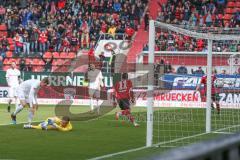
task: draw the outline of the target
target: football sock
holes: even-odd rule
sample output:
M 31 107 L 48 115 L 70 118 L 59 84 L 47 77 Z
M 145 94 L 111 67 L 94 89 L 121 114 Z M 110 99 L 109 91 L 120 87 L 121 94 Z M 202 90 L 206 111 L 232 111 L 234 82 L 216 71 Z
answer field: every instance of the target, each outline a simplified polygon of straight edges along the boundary
M 90 108 L 92 112 L 94 109 L 93 103 L 93 99 L 91 97 L 90 102 Z
M 33 112 L 29 111 L 28 118 L 28 123 L 31 124 L 34 114 Z
M 16 116 L 18 113 L 22 111 L 23 107 L 20 103 L 19 106 L 18 104 L 13 114 L 14 115 Z

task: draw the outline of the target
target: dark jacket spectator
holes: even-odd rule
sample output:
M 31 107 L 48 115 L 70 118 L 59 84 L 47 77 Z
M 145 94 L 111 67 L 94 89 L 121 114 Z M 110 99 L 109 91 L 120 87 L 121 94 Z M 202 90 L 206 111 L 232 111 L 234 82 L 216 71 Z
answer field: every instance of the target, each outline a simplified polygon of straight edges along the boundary
M 54 57 L 53 59 L 53 55 L 50 59 L 45 59 L 42 54 L 41 58 L 45 64 L 44 67 L 44 71 L 47 72 L 51 72 L 52 70 L 52 64 Z
M 180 66 L 177 70 L 177 74 L 187 74 L 187 72 L 188 72 L 186 67 L 184 66 Z
M 192 68 L 192 74 L 199 74 L 204 75 L 205 74 L 202 68 L 203 67 L 200 67 L 195 71 L 194 72 Z

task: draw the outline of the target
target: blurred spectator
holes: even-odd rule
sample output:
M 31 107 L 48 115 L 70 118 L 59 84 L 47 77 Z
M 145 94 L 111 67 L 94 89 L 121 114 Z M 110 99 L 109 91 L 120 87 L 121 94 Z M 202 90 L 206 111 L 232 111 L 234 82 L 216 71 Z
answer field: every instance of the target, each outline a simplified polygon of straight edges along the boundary
M 0 6 L 0 25 L 2 23 L 4 19 L 4 15 L 6 14 L 6 10 L 1 4 Z
M 39 36 L 38 42 L 39 40 L 39 46 L 40 52 L 44 53 L 47 49 L 47 36 L 45 32 L 43 31 L 42 31 Z
M 149 44 L 145 44 L 143 48 L 143 51 L 148 51 L 149 50 L 148 45 Z
M 170 61 L 166 61 L 164 71 L 164 73 L 171 73 L 172 71 L 172 67 L 170 63 L 168 62 Z
M 18 55 L 22 52 L 23 44 L 23 38 L 17 33 L 15 37 L 14 36 L 15 46 L 15 54 Z
M 67 37 L 66 36 L 63 40 L 62 44 L 63 50 L 63 52 L 69 52 L 70 50 L 70 43 Z
M 115 39 L 113 38 L 115 38 L 116 29 L 117 29 L 115 25 L 113 23 L 108 30 L 108 34 L 110 34 L 111 38 Z
M 134 34 L 135 32 L 135 30 L 129 26 L 127 26 L 125 30 L 125 33 L 127 37 L 125 38 L 129 40 L 130 40 Z
M 6 37 L 7 36 L 3 36 L 2 40 L 0 40 L 0 43 L 6 52 L 9 48 L 9 43 Z
M 27 31 L 26 30 L 23 36 L 23 52 L 25 55 L 29 55 L 30 53 L 30 43 L 29 36 Z
M 205 74 L 202 68 L 203 67 L 198 67 L 198 68 L 195 72 L 192 68 L 191 72 L 192 70 L 192 74 L 199 74 L 204 75 Z
M 20 61 L 19 66 L 20 71 L 22 72 L 23 71 L 27 71 L 26 64 L 25 63 L 25 59 L 22 58 Z
M 31 36 L 29 36 L 30 46 L 31 52 L 37 52 L 38 50 L 38 45 L 39 33 L 37 28 L 36 27 L 32 27 L 34 28 L 30 29 L 29 35 Z
M 29 72 L 32 72 L 33 70 L 32 62 L 31 61 L 27 67 L 27 71 Z
M 227 72 L 224 68 L 221 73 L 221 75 L 226 75 L 227 73 Z
M 106 66 L 106 62 L 107 64 L 106 58 L 104 54 L 104 52 L 101 52 L 99 56 L 99 60 L 101 64 L 100 63 L 100 67 L 102 72 L 106 72 L 105 68 Z
M 3 58 L 4 57 L 0 56 L 0 70 L 3 70 Z
M 90 47 L 89 42 L 89 28 L 88 24 L 86 20 L 84 20 L 81 26 L 81 32 L 82 30 L 81 37 L 81 48 L 84 48 L 84 43 L 85 43 L 87 48 L 89 48 Z
M 182 67 L 181 65 L 177 70 L 177 74 L 188 74 L 187 68 L 184 66 L 184 63 L 182 63 Z
M 150 17 L 149 13 L 150 15 L 149 11 L 147 11 L 144 17 L 144 26 L 145 24 L 144 28 L 146 32 L 149 26 L 149 19 L 150 19 L 149 15 Z
M 49 59 L 50 58 L 46 59 L 42 56 L 44 55 L 42 53 L 41 58 L 45 64 L 44 67 L 44 71 L 47 72 L 51 72 L 52 70 L 52 63 L 54 58 L 53 57 L 53 56 Z

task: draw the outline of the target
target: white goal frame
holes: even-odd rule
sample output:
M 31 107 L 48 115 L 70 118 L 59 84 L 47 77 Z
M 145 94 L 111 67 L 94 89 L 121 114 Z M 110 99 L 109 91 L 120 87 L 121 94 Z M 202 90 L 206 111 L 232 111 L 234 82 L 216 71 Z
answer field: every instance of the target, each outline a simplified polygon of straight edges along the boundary
M 178 27 L 173 25 L 155 21 L 154 20 L 150 20 L 149 25 L 149 39 L 148 48 L 149 46 L 148 63 L 152 66 L 153 66 L 154 62 L 155 44 L 155 39 L 156 27 L 159 27 L 185 35 L 199 39 L 203 39 L 207 40 L 208 45 L 207 58 L 207 91 L 206 112 L 206 117 L 205 132 L 207 133 L 211 133 L 212 129 L 211 128 L 211 90 L 212 84 L 211 86 L 212 76 L 212 54 L 213 54 L 212 50 L 212 46 L 213 40 L 240 40 L 240 36 L 233 35 L 229 36 L 230 35 L 225 35 L 209 33 L 199 33 L 181 28 Z M 148 81 L 148 88 L 147 109 L 147 120 L 146 141 L 146 147 L 150 147 L 153 146 L 153 105 L 154 101 L 153 96 L 153 70 L 152 72 L 153 67 L 149 68 Z

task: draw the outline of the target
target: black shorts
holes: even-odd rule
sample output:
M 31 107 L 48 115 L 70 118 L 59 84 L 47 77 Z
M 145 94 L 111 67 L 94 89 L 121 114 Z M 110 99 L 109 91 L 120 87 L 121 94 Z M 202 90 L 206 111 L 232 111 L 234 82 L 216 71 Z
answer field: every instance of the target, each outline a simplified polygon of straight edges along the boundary
M 218 93 L 214 93 L 216 94 L 212 94 L 211 97 L 213 102 L 219 102 L 220 101 L 220 97 Z
M 121 99 L 117 100 L 118 102 L 118 104 L 122 111 L 123 110 L 130 109 L 130 100 L 128 99 Z
M 215 102 L 219 102 L 220 101 L 220 97 L 218 93 L 214 93 L 216 94 L 212 94 L 211 97 L 212 101 Z M 202 101 L 204 99 L 206 103 L 206 96 L 207 98 L 206 94 L 202 95 L 201 96 Z

